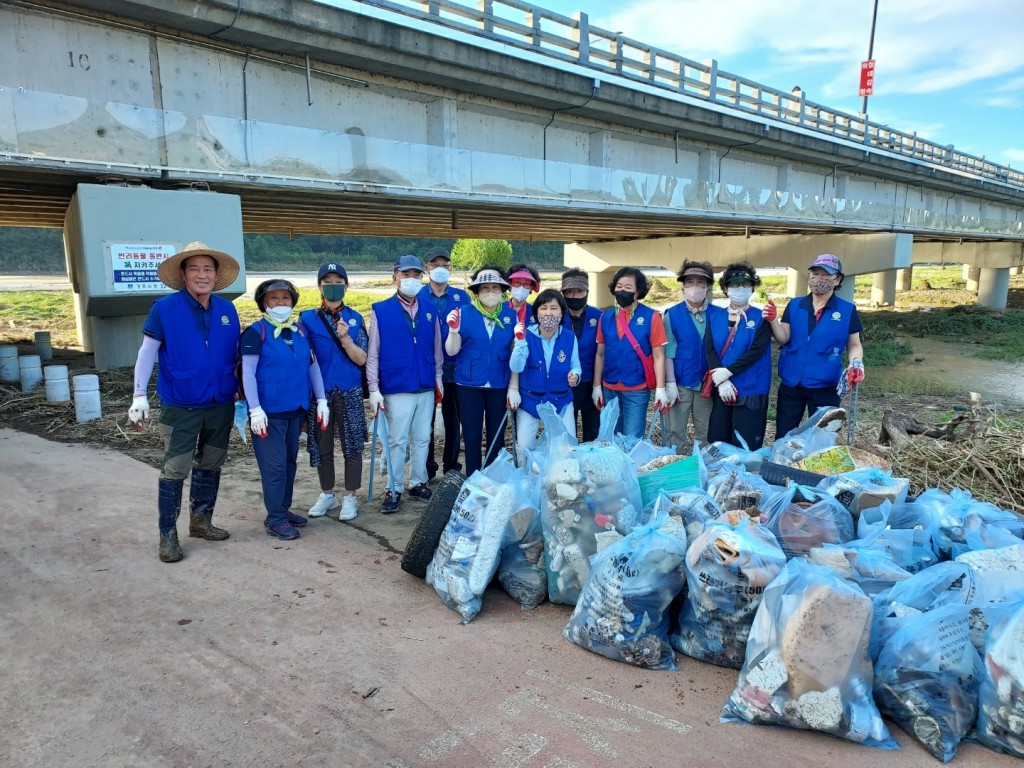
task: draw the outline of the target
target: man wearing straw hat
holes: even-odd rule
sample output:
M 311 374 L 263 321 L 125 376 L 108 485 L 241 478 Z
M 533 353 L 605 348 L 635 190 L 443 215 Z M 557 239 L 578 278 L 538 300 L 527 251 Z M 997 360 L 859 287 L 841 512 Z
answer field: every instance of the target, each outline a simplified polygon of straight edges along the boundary
M 196 240 L 158 266 L 159 280 L 178 292 L 155 300 L 143 327 L 143 340 L 135 366 L 133 403 L 128 418 L 139 428 L 149 416 L 150 406 L 146 395 L 155 360 L 159 359 L 157 389 L 161 402 L 160 430 L 164 441 L 165 452 L 158 487 L 159 559 L 164 562 L 175 562 L 184 558 L 175 530 L 183 493 L 183 482 L 191 470 L 189 536 L 215 541 L 228 539 L 228 531 L 212 526 L 212 516 L 218 493 L 221 467 L 226 457 L 238 384 L 235 372 L 240 334 L 239 320 L 233 303 L 212 293 L 228 287 L 239 275 L 239 263 L 233 258 Z

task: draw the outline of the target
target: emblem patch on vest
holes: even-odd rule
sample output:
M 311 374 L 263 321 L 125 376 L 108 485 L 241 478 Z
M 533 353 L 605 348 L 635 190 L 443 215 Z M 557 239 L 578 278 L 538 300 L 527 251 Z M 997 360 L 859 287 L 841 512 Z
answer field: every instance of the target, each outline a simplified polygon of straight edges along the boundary
M 590 322 L 590 326 L 596 326 L 598 322 L 596 318 L 591 318 Z
M 348 320 L 348 324 L 353 327 L 357 326 L 357 321 L 355 318 L 351 318 Z
M 842 316 L 840 312 L 837 311 L 832 313 L 832 319 L 837 321 L 841 319 L 841 315 Z
M 642 317 L 638 317 L 636 323 L 637 321 L 637 325 L 643 325 L 646 318 Z
M 432 320 L 432 316 L 431 313 L 427 312 L 426 315 L 427 320 L 430 321 Z
M 749 329 L 753 329 L 754 328 L 756 324 L 754 320 L 748 320 L 746 323 L 746 327 Z
M 564 350 L 559 352 L 557 359 L 560 363 L 564 363 L 566 359 L 566 355 L 564 351 Z
M 226 326 L 230 324 L 229 318 L 225 315 L 221 315 L 221 323 Z
M 461 297 L 457 294 L 453 296 L 454 301 L 458 301 L 457 302 L 461 300 Z

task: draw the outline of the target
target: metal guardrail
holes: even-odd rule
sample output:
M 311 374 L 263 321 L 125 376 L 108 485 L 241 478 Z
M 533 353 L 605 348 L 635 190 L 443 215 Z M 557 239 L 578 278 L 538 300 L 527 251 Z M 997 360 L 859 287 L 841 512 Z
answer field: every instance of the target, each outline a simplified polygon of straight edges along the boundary
M 587 13 L 580 12 L 569 17 L 517 0 L 477 0 L 475 7 L 446 0 L 349 0 L 355 3 L 374 7 L 519 48 L 532 53 L 659 88 L 697 98 L 747 114 L 814 131 L 982 179 L 1024 188 L 1024 172 L 919 137 L 915 132 L 908 133 L 866 120 L 864 116 L 838 111 L 806 99 L 803 92 L 785 92 L 718 69 L 716 60 L 701 63 L 590 24 Z

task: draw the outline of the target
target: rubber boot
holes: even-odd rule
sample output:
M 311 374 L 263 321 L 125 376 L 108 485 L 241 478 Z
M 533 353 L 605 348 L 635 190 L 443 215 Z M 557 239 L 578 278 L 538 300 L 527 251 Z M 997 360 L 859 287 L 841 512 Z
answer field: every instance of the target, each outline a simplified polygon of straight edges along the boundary
M 158 502 L 160 539 L 159 548 L 159 560 L 168 563 L 180 561 L 184 556 L 177 537 L 176 524 L 180 511 L 183 492 L 183 481 L 164 480 L 160 479 L 158 485 Z
M 212 525 L 212 516 L 219 488 L 220 476 L 220 470 L 206 470 L 193 468 L 190 495 L 190 517 L 189 536 L 214 541 L 221 541 L 229 538 L 229 532 L 225 530 Z

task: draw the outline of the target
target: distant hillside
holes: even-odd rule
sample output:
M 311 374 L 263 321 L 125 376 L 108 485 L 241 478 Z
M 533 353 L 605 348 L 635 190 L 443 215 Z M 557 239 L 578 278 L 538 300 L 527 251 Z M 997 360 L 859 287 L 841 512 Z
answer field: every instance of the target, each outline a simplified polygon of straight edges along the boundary
M 244 238 L 247 269 L 254 271 L 291 271 L 316 268 L 323 261 L 338 260 L 350 268 L 369 270 L 389 267 L 397 256 L 410 253 L 422 256 L 435 245 L 450 248 L 456 240 L 335 236 L 298 236 L 292 239 L 285 235 L 246 234 Z M 0 227 L 0 273 L 63 273 L 65 269 L 62 232 L 54 229 Z M 514 259 L 532 264 L 540 269 L 560 269 L 562 265 L 562 242 L 529 242 L 512 240 Z M 182 239 L 189 239 L 186 232 Z

